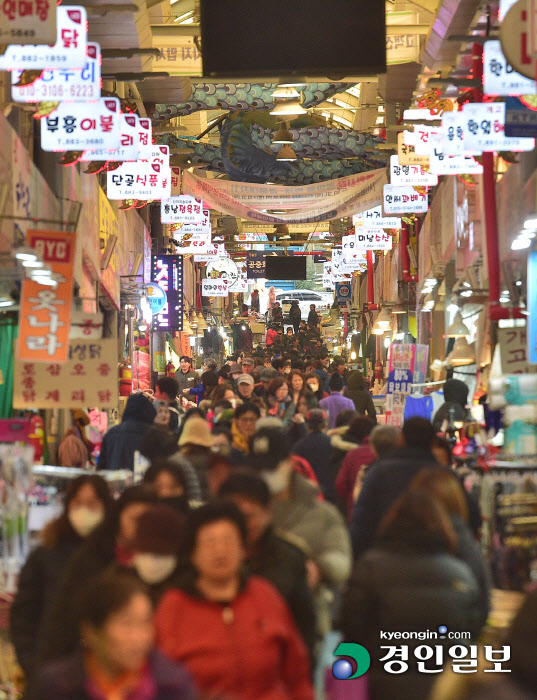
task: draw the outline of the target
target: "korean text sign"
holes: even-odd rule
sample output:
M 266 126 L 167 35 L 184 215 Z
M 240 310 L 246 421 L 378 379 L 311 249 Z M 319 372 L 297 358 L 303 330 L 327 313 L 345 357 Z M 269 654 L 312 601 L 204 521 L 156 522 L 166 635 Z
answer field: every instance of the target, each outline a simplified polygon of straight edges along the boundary
M 183 327 L 183 257 L 179 255 L 157 255 L 152 257 L 152 281 L 164 290 L 166 295 L 166 302 L 162 310 L 153 316 L 152 325 L 154 331 L 182 331 Z
M 170 198 L 170 188 L 171 172 L 169 168 L 164 167 L 159 163 L 152 163 L 144 161 L 122 163 L 116 170 L 107 172 L 107 195 L 109 199 L 124 199 L 157 200 Z
M 181 195 L 179 196 L 173 196 L 166 200 L 161 200 L 161 222 L 165 224 L 172 224 L 179 223 L 192 224 L 201 223 L 205 218 L 202 201 L 188 195 Z
M 62 232 L 29 230 L 26 241 L 28 246 L 35 249 L 50 268 L 58 283 L 56 287 L 42 285 L 32 280 L 24 280 L 22 288 L 17 356 L 20 360 L 32 362 L 52 362 L 61 363 L 68 360 L 75 248 L 75 234 Z
M 206 278 L 202 280 L 202 296 L 211 297 L 228 297 L 228 285 L 227 280 L 220 278 L 214 279 Z
M 412 186 L 398 187 L 391 185 L 384 185 L 383 191 L 384 203 L 383 205 L 385 214 L 423 213 L 428 211 L 428 194 Z
M 56 4 L 48 0 L 6 0 L 0 6 L 0 44 L 53 44 L 56 40 L 57 33 L 56 28 Z
M 83 69 L 86 63 L 87 45 L 87 12 L 83 6 L 60 6 L 56 6 L 56 22 L 57 26 L 56 41 L 54 45 L 43 44 L 35 45 L 15 44 L 9 45 L 4 55 L 0 56 L 0 70 L 10 70 L 60 68 L 76 68 Z
M 98 43 L 87 43 L 87 61 L 84 69 L 74 69 L 67 67 L 62 67 L 44 70 L 40 77 L 28 85 L 18 86 L 23 70 L 11 71 L 11 92 L 13 101 L 23 103 L 37 103 L 45 101 L 51 101 L 60 102 L 64 101 L 85 102 L 92 100 L 99 99 L 101 95 L 101 50 Z
M 62 151 L 92 149 L 117 149 L 120 145 L 120 106 L 118 98 L 104 98 L 91 102 L 61 102 L 56 110 L 41 120 L 41 147 L 46 151 Z
M 54 361 L 36 364 L 16 358 L 14 369 L 14 408 L 26 408 L 30 405 L 39 408 L 85 408 L 92 406 L 103 408 L 117 408 L 117 391 L 118 371 L 117 338 L 97 339 L 86 339 L 78 338 L 65 345 L 68 352 L 68 361 L 62 364 Z

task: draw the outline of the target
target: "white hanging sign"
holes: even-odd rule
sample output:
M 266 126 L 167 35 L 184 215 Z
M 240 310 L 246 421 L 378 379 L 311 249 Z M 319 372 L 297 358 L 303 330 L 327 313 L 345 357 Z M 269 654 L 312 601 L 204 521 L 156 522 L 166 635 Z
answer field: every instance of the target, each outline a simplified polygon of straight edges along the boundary
M 372 229 L 401 229 L 401 218 L 395 217 L 388 218 L 382 216 L 382 206 L 378 206 L 353 216 L 353 225 L 358 228 L 360 227 L 364 227 Z
M 385 214 L 423 213 L 428 211 L 428 195 L 410 186 L 403 187 L 399 187 L 391 185 L 384 185 L 383 192 L 383 198 L 384 202 L 383 206 Z
M 442 119 L 443 152 L 447 155 L 465 155 L 464 130 L 465 120 L 462 112 L 444 112 Z
M 205 254 L 211 249 L 212 240 L 210 234 L 193 233 L 193 234 L 174 235 L 173 239 L 176 247 L 176 253 L 181 255 L 194 254 L 200 253 Z M 210 260 L 214 260 L 213 256 Z
M 0 6 L 0 44 L 34 44 L 54 44 L 57 36 L 56 5 L 46 0 L 27 0 L 21 1 L 9 0 L 3 2 Z
M 123 163 L 116 170 L 107 172 L 107 193 L 108 199 L 117 200 L 129 199 L 148 200 L 157 200 L 170 197 L 170 181 L 171 173 L 169 168 L 165 168 L 161 164 L 141 161 Z
M 536 81 L 528 78 L 515 71 L 504 56 L 500 40 L 491 40 L 485 42 L 483 59 L 484 65 L 484 93 L 488 95 L 513 96 L 526 95 L 532 95 L 537 93 L 537 86 Z
M 87 58 L 87 13 L 85 8 L 81 6 L 68 6 L 58 5 L 56 9 L 56 22 L 57 26 L 56 43 L 52 45 L 45 44 L 31 45 L 12 44 L 8 46 L 5 52 L 0 58 L 0 71 L 20 70 L 74 68 L 84 69 Z M 27 0 L 19 0 L 20 5 Z M 4 5 L 8 2 L 11 0 L 5 0 Z M 39 4 L 40 0 L 36 0 Z
M 438 175 L 475 174 L 483 174 L 483 166 L 472 156 L 466 156 L 462 155 L 450 156 L 445 154 L 440 147 L 436 147 L 430 157 L 430 171 Z
M 177 196 L 181 194 L 181 168 L 174 166 L 171 169 L 171 196 Z
M 207 278 L 202 280 L 202 296 L 211 297 L 228 297 L 228 284 L 227 280 L 222 278 L 212 279 Z
M 169 164 L 170 154 L 168 145 L 162 145 L 152 144 L 150 147 L 142 149 L 143 157 L 140 154 L 140 148 L 139 151 L 139 160 L 141 160 L 153 163 L 159 163 L 163 166 L 170 168 Z
M 361 251 L 374 250 L 391 250 L 393 246 L 393 239 L 391 235 L 377 229 L 357 229 L 356 234 L 356 248 Z
M 66 101 L 84 102 L 101 98 L 101 53 L 99 43 L 87 43 L 87 61 L 83 70 L 66 68 L 50 69 L 44 70 L 41 76 L 28 85 L 22 86 L 17 85 L 23 73 L 22 69 L 11 72 L 11 92 L 13 101 L 20 103 L 39 103 L 45 101 L 61 102 Z
M 102 98 L 95 101 L 85 103 L 77 102 L 61 102 L 56 110 L 48 116 L 41 119 L 41 146 L 44 151 L 77 151 L 89 148 L 96 148 L 113 149 L 118 147 L 120 142 L 120 103 L 118 98 Z
M 172 225 L 173 236 L 189 234 L 211 234 L 212 230 L 209 210 L 203 208 L 203 219 L 199 222 L 193 224 L 179 223 Z
M 412 132 L 405 131 L 403 132 L 399 132 L 398 137 L 398 157 L 401 165 L 422 165 L 426 167 L 428 166 L 429 162 L 428 156 L 418 156 L 415 152 L 415 145 L 410 145 L 405 143 L 405 134 L 408 134 L 412 136 Z
M 138 149 L 137 145 L 138 133 L 137 128 L 138 120 L 138 116 L 133 114 L 122 114 L 120 117 L 120 147 L 114 150 L 102 149 L 89 149 L 84 152 L 79 160 L 82 162 L 95 161 L 111 161 L 115 162 L 136 161 L 138 157 Z
M 213 261 L 217 257 L 230 257 L 230 255 L 225 249 L 225 244 L 211 243 L 207 250 L 205 250 L 203 254 L 195 255 L 194 258 L 194 262 L 204 263 L 208 263 Z
M 464 141 L 465 149 L 479 152 L 490 151 L 532 151 L 535 147 L 535 138 L 506 138 L 504 134 L 505 114 L 505 103 L 466 103 L 463 108 L 464 124 Z
M 390 156 L 390 184 L 397 186 L 404 186 L 408 185 L 417 186 L 434 186 L 438 184 L 438 177 L 424 170 L 422 166 L 418 165 L 408 165 L 404 166 L 400 165 L 397 155 Z
M 186 195 L 180 195 L 178 196 L 172 196 L 170 199 L 161 201 L 161 221 L 163 224 L 186 223 L 201 223 L 205 217 L 203 211 L 203 204 L 202 200 Z

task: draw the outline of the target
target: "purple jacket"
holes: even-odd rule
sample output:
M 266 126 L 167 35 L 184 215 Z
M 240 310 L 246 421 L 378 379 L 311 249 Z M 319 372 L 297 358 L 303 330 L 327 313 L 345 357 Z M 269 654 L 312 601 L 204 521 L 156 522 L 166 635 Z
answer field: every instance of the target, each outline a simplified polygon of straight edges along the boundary
M 329 413 L 328 420 L 329 428 L 332 429 L 336 427 L 336 419 L 339 413 L 346 410 L 356 411 L 354 402 L 350 399 L 337 392 L 333 392 L 326 398 L 321 400 L 319 404 L 322 409 Z
M 92 687 L 87 678 L 82 653 L 77 653 L 45 666 L 26 695 L 27 700 L 99 700 L 100 696 Z M 185 669 L 162 656 L 159 652 L 155 651 L 150 655 L 150 674 L 141 685 L 138 690 L 129 696 L 129 700 L 193 700 L 196 696 L 193 682 Z

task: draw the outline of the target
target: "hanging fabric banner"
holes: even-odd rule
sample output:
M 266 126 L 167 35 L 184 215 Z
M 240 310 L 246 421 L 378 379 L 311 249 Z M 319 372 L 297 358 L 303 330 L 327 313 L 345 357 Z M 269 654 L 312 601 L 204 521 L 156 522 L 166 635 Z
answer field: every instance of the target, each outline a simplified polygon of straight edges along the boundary
M 358 213 L 382 204 L 382 188 L 387 182 L 385 169 L 380 169 L 343 178 L 310 185 L 293 187 L 253 184 L 200 178 L 188 171 L 184 172 L 183 187 L 184 191 L 192 196 L 202 198 L 206 205 L 221 212 L 239 218 L 268 223 L 315 223 Z M 278 208 L 293 210 L 289 213 L 275 216 L 267 213 L 267 210 Z

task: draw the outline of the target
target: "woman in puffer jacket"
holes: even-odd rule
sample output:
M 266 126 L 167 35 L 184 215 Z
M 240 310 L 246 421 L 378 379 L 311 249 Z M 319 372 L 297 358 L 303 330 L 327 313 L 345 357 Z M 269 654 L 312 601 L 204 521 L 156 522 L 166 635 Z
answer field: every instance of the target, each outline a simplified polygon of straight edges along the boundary
M 419 673 L 414 650 L 421 645 L 449 645 L 454 643 L 440 638 L 439 627 L 445 626 L 449 632 L 468 632 L 475 638 L 480 630 L 479 588 L 474 576 L 467 565 L 455 557 L 457 538 L 447 514 L 440 504 L 425 492 L 407 490 L 382 520 L 376 545 L 359 559 L 347 587 L 340 616 L 340 627 L 347 641 L 361 644 L 370 652 L 371 668 L 369 674 L 370 700 L 416 700 L 427 698 L 436 674 Z M 395 675 L 388 672 L 380 660 L 388 654 L 390 646 L 408 649 L 408 671 Z M 437 633 L 438 639 L 410 639 L 386 641 L 380 638 L 380 632 L 421 633 L 428 631 Z

